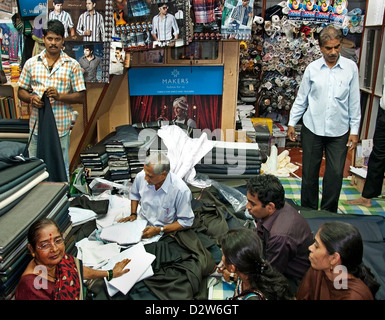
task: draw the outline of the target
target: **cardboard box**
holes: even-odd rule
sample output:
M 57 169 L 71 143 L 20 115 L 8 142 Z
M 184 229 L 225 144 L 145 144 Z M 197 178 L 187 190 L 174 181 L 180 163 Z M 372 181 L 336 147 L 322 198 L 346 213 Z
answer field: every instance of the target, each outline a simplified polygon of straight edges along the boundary
M 365 181 L 366 179 L 360 176 L 353 173 L 352 172 L 352 176 L 351 183 L 361 194 L 365 183 Z M 382 194 L 385 194 L 385 180 L 384 178 L 382 189 Z

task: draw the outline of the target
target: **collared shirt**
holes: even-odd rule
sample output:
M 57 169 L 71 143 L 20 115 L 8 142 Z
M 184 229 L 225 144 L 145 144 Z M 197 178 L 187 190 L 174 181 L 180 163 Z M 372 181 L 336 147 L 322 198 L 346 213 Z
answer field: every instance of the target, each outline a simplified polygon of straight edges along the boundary
M 290 112 L 289 126 L 295 126 L 303 114 L 303 122 L 306 127 L 315 134 L 320 136 L 335 137 L 341 136 L 347 133 L 350 127 L 350 134 L 358 134 L 359 130 L 361 113 L 360 100 L 359 79 L 358 68 L 354 61 L 340 56 L 335 66 L 330 69 L 327 65 L 323 57 L 310 63 L 306 69 L 303 76 L 297 96 Z
M 179 30 L 176 19 L 173 15 L 169 14 L 168 14 L 163 18 L 160 17 L 160 14 L 159 14 L 155 16 L 154 17 L 152 21 L 152 28 L 153 28 L 152 32 L 153 34 L 157 34 L 158 40 L 161 41 L 171 40 L 173 37 L 172 32 L 172 28 L 173 30 L 173 34 L 175 35 L 179 34 Z
M 87 82 L 93 82 L 98 81 L 97 77 L 97 73 L 98 67 L 99 67 L 101 71 L 102 65 L 102 60 L 98 57 L 94 55 L 93 54 L 93 58 L 90 60 L 87 59 L 87 57 L 83 56 L 79 59 L 79 63 L 84 70 L 85 70 L 84 75 L 84 80 Z
M 252 17 L 249 16 L 250 13 L 252 13 L 253 9 L 250 5 L 246 7 L 242 5 L 239 5 L 234 9 L 232 13 L 231 18 L 237 20 L 241 25 L 245 25 L 245 26 L 249 24 L 249 20 L 251 22 Z
M 208 23 L 214 21 L 215 21 L 215 17 L 214 10 L 216 7 L 220 7 L 217 0 L 193 0 L 193 4 L 195 23 Z
M 65 32 L 64 37 L 67 38 L 68 36 L 68 29 L 74 27 L 74 25 L 71 17 L 69 13 L 65 11 L 62 11 L 58 14 L 55 13 L 55 11 L 51 11 L 49 14 L 49 20 L 58 20 L 62 22 L 64 26 L 65 30 Z
M 105 41 L 105 34 L 104 21 L 103 17 L 100 13 L 95 11 L 92 15 L 87 11 L 79 15 L 79 18 L 76 30 L 79 35 L 83 36 L 83 41 Z M 91 35 L 85 37 L 84 32 L 87 30 L 91 30 Z
M 156 191 L 154 185 L 149 185 L 145 179 L 145 173 L 144 170 L 138 173 L 130 190 L 130 199 L 140 201 L 141 208 L 138 214 L 148 221 L 151 226 L 164 226 L 172 223 L 176 221 L 183 227 L 189 227 L 192 225 L 194 218 L 194 214 L 191 207 L 192 194 L 190 190 L 182 179 L 172 172 L 169 172 L 165 180 L 160 188 Z
M 308 256 L 309 252 L 308 248 L 313 242 L 313 235 L 309 226 L 305 218 L 294 208 L 285 202 L 285 206 L 266 219 L 262 219 L 258 220 L 256 230 L 264 245 L 265 258 L 274 267 L 284 275 L 301 279 L 310 266 Z
M 76 60 L 70 57 L 62 51 L 59 58 L 50 73 L 46 56 L 46 50 L 44 50 L 38 55 L 34 56 L 27 60 L 22 70 L 18 83 L 19 87 L 28 90 L 32 89 L 32 94 L 42 97 L 45 90 L 49 87 L 55 87 L 59 93 L 69 93 L 82 91 L 86 89 L 83 76 L 80 65 Z M 51 104 L 55 118 L 59 136 L 63 136 L 68 133 L 71 125 L 72 111 L 72 106 L 63 102 L 50 99 Z M 31 131 L 34 124 L 38 117 L 38 108 L 32 108 L 29 123 Z M 36 124 L 34 135 L 38 133 L 38 124 Z

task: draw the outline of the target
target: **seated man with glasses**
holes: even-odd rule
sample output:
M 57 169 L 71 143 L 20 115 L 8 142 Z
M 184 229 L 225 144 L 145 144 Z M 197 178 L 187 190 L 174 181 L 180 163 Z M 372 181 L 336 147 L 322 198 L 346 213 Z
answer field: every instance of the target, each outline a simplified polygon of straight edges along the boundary
M 65 252 L 64 239 L 56 223 L 52 219 L 43 218 L 33 223 L 29 229 L 28 236 L 28 248 L 32 258 L 22 275 L 15 293 L 15 300 L 83 300 L 83 280 L 103 278 L 106 277 L 109 281 L 114 277 L 118 277 L 130 271 L 126 267 L 130 260 L 126 259 L 119 262 L 114 266 L 113 270 L 96 270 L 83 266 L 81 261 Z

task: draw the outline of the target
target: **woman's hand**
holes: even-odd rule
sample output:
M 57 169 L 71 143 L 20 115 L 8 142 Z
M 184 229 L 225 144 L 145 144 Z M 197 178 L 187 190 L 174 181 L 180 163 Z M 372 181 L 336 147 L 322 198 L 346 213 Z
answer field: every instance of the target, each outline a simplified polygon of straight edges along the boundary
M 217 271 L 220 273 L 222 273 L 222 275 L 225 281 L 230 283 L 231 282 L 236 282 L 238 277 L 236 273 L 233 273 L 229 272 L 223 264 L 219 264 L 217 268 Z
M 125 259 L 121 261 L 116 263 L 113 269 L 113 278 L 116 278 L 121 276 L 126 273 L 130 271 L 130 269 L 124 269 L 126 266 L 131 260 L 132 259 Z

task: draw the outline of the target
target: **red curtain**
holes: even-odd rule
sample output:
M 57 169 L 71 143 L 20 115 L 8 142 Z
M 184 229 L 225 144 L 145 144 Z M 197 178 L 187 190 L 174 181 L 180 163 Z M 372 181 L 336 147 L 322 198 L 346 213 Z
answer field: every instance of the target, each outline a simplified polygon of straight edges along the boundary
M 131 96 L 131 105 L 132 119 L 133 123 L 155 121 L 159 119 L 170 120 L 174 120 L 173 107 L 173 101 L 181 95 L 170 95 L 166 96 Z M 199 129 L 208 129 L 212 131 L 221 127 L 221 122 L 222 96 L 218 95 L 193 95 L 191 96 L 186 96 L 189 105 L 188 112 L 188 116 L 196 122 Z

